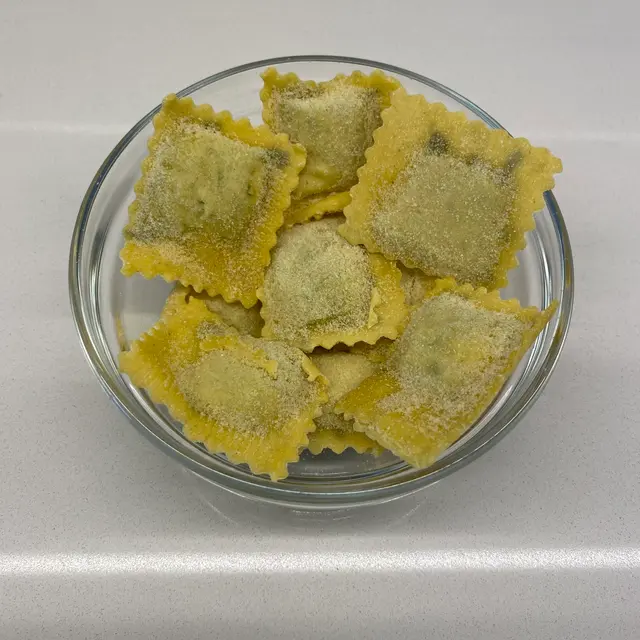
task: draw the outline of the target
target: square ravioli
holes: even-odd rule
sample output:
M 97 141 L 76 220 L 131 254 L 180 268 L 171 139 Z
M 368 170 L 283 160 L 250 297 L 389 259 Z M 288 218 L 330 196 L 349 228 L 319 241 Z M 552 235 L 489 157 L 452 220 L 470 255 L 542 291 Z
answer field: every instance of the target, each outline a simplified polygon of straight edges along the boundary
M 120 367 L 138 387 L 146 389 L 153 401 L 166 405 L 172 416 L 182 423 L 185 436 L 195 442 L 201 442 L 213 453 L 223 453 L 233 463 L 247 463 L 254 474 L 267 474 L 275 481 L 288 475 L 287 464 L 298 460 L 299 450 L 308 444 L 308 434 L 316 428 L 312 419 L 320 414 L 320 407 L 327 399 L 325 379 L 307 357 L 298 349 L 284 343 L 244 336 L 222 322 L 219 316 L 209 309 L 205 301 L 178 291 L 170 297 L 159 322 L 120 355 Z
M 369 254 L 361 247 L 351 245 L 336 232 L 344 217 L 331 217 L 293 227 L 281 233 L 265 277 L 264 286 L 258 293 L 262 306 L 261 313 L 265 322 L 262 335 L 267 338 L 283 340 L 306 351 L 312 351 L 317 345 L 328 349 L 339 343 L 352 345 L 360 340 L 372 344 L 382 337 L 395 338 L 406 315 L 403 292 L 400 286 L 401 275 L 397 267 L 382 256 Z
M 348 76 L 340 75 L 326 82 L 302 81 L 293 73 L 281 74 L 273 67 L 263 73 L 264 86 L 261 92 L 263 107 L 263 119 L 274 131 L 287 133 L 293 141 L 302 144 L 307 151 L 307 163 L 294 194 L 296 200 L 321 193 L 347 190 L 357 182 L 357 171 L 365 162 L 364 152 L 373 143 L 373 132 L 382 123 L 381 112 L 389 105 L 390 94 L 401 86 L 399 82 L 377 70 L 367 76 L 357 71 Z
M 452 279 L 438 280 L 421 305 L 413 311 L 406 329 L 379 372 L 369 377 L 337 403 L 336 410 L 355 420 L 354 428 L 364 433 L 415 467 L 426 467 L 470 428 L 494 399 L 510 374 L 554 312 L 555 304 L 543 312 L 535 308 L 521 308 L 516 300 L 501 301 L 498 291 L 488 293 L 484 288 L 475 289 L 470 285 L 458 286 Z
M 322 408 L 323 414 L 314 420 L 318 428 L 309 435 L 309 443 L 307 447 L 312 454 L 316 455 L 327 449 L 339 454 L 349 447 L 360 453 L 371 453 L 375 455 L 382 453 L 383 448 L 363 433 L 353 430 L 353 421 L 333 412 L 336 403 L 368 377 L 374 374 L 380 365 L 367 352 L 333 351 L 310 354 L 310 359 L 328 381 L 328 401 Z
M 161 110 L 154 118 L 154 133 L 149 142 L 149 155 L 142 163 L 142 177 L 135 186 L 136 198 L 129 209 L 129 221 L 124 233 L 126 242 L 121 252 L 124 275 L 139 273 L 148 278 L 157 276 L 191 286 L 197 291 L 206 290 L 212 297 L 220 293 L 228 302 L 237 301 L 248 307 L 256 303 L 256 290 L 262 283 L 271 248 L 276 244 L 276 232 L 283 223 L 283 213 L 290 205 L 290 194 L 298 182 L 298 175 L 305 162 L 305 149 L 289 142 L 287 136 L 274 134 L 265 125 L 254 128 L 246 118 L 235 122 L 227 111 L 215 113 L 209 105 L 195 106 L 191 98 L 166 97 Z
M 359 173 L 359 183 L 350 191 L 352 202 L 343 210 L 348 222 L 340 231 L 351 243 L 365 245 L 370 251 L 378 252 L 411 268 L 419 268 L 428 276 L 453 277 L 459 282 L 496 289 L 507 284 L 507 271 L 517 265 L 516 253 L 525 246 L 525 233 L 534 228 L 533 213 L 544 206 L 543 193 L 554 186 L 553 174 L 562 170 L 561 162 L 546 149 L 533 147 L 523 138 L 512 139 L 506 131 L 489 129 L 483 122 L 469 120 L 461 113 L 451 113 L 441 104 L 428 103 L 423 96 L 406 94 L 403 89 L 392 95 L 390 107 L 382 113 L 383 125 L 375 133 L 375 144 L 367 151 L 367 162 Z

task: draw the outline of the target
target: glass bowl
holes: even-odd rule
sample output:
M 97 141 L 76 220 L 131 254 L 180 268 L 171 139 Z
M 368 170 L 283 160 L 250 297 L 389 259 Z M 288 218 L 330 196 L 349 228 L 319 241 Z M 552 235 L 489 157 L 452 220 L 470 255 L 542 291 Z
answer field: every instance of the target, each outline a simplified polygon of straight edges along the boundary
M 69 269 L 69 284 L 72 309 L 83 350 L 105 390 L 138 430 L 193 472 L 214 483 L 242 495 L 306 509 L 348 507 L 393 499 L 429 486 L 482 454 L 517 423 L 540 393 L 553 371 L 567 334 L 573 302 L 573 267 L 568 235 L 557 203 L 551 191 L 545 195 L 545 208 L 537 214 L 537 228 L 528 234 L 527 248 L 519 254 L 520 266 L 510 273 L 510 282 L 502 297 L 516 297 L 524 304 L 543 308 L 556 298 L 560 308 L 484 415 L 428 469 L 413 469 L 388 453 L 377 458 L 348 451 L 339 456 L 326 451 L 317 457 L 304 452 L 299 462 L 290 466 L 290 477 L 277 483 L 251 473 L 244 465 L 236 465 L 187 440 L 164 406 L 157 406 L 118 371 L 117 356 L 121 348 L 155 323 L 171 286 L 160 279 L 126 278 L 120 273 L 119 251 L 123 245 L 122 231 L 142 160 L 147 153 L 146 142 L 152 132 L 152 118 L 159 106 L 142 118 L 120 141 L 102 164 L 90 185 L 81 206 L 72 239 Z M 501 128 L 498 122 L 466 98 L 430 79 L 390 65 L 366 60 L 328 56 L 298 56 L 259 61 L 215 74 L 179 92 L 180 96 L 190 95 L 198 103 L 209 103 L 217 110 L 229 109 L 235 117 L 247 116 L 255 123 L 261 122 L 260 72 L 275 64 L 281 72 L 293 71 L 305 79 L 323 80 L 358 69 L 367 72 L 378 68 L 398 78 L 410 93 L 421 93 L 431 101 L 440 101 L 450 109 L 464 112 L 469 118 L 482 120 L 491 128 Z

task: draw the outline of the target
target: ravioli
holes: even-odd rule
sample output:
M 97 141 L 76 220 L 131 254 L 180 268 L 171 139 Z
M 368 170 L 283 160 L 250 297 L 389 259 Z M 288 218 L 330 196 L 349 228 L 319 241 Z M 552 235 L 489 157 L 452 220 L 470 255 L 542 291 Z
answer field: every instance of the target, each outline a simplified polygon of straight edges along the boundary
M 323 193 L 346 191 L 357 182 L 357 171 L 365 162 L 364 152 L 373 142 L 373 131 L 382 124 L 381 113 L 389 104 L 390 94 L 401 86 L 399 82 L 377 70 L 367 76 L 357 71 L 348 76 L 340 75 L 326 82 L 302 81 L 293 73 L 281 74 L 274 68 L 270 68 L 263 73 L 264 86 L 260 94 L 263 104 L 263 120 L 275 131 L 288 134 L 293 141 L 302 144 L 307 151 L 307 163 L 294 194 L 296 200 Z
M 336 232 L 343 217 L 331 217 L 294 227 L 281 233 L 265 278 L 264 286 L 258 293 L 262 306 L 261 313 L 265 321 L 262 335 L 266 338 L 284 340 L 306 351 L 312 351 L 317 345 L 329 349 L 338 343 L 353 344 L 358 341 L 373 343 L 382 337 L 395 338 L 406 315 L 406 308 L 400 282 L 401 274 L 395 265 L 379 255 L 368 254 L 362 247 L 352 246 Z
M 262 328 L 264 323 L 260 314 L 260 305 L 258 304 L 250 308 L 246 308 L 239 302 L 228 303 L 220 296 L 211 297 L 204 293 L 199 294 L 192 292 L 192 295 L 204 301 L 208 309 L 218 315 L 225 324 L 235 329 L 242 335 L 249 335 L 257 338 L 261 337 Z
M 273 133 L 265 126 L 253 127 L 247 119 L 234 121 L 228 111 L 215 113 L 209 105 L 196 106 L 191 98 L 181 98 L 171 95 L 165 98 L 161 111 L 154 117 L 154 133 L 149 142 L 149 155 L 142 163 L 142 177 L 135 186 L 136 198 L 129 209 L 129 222 L 124 232 L 126 242 L 121 252 L 122 272 L 127 276 L 140 273 L 147 278 L 160 276 L 214 296 L 220 294 L 228 302 L 239 301 L 248 308 L 256 303 L 256 289 L 262 284 L 271 248 L 276 244 L 276 232 L 283 223 L 283 212 L 289 207 L 291 191 L 298 185 L 298 175 L 305 163 L 305 152 L 301 146 L 291 144 L 286 135 Z
M 410 269 L 405 267 L 400 263 L 398 263 L 401 273 L 401 284 L 405 297 L 406 304 L 411 307 L 422 302 L 426 294 L 434 285 L 438 278 L 431 276 L 426 276 L 423 272 L 418 269 Z
M 364 380 L 375 373 L 380 365 L 364 353 L 355 353 L 347 351 L 312 353 L 309 358 L 328 381 L 328 401 L 322 408 L 324 413 L 314 420 L 318 429 L 309 435 L 309 451 L 316 455 L 327 449 L 339 454 L 349 447 L 360 453 L 380 454 L 384 450 L 378 444 L 363 433 L 353 431 L 353 420 L 348 420 L 333 411 L 336 403 L 350 391 L 355 388 Z
M 359 182 L 350 192 L 352 202 L 344 210 L 347 221 L 340 232 L 353 244 L 364 244 L 368 250 L 402 262 L 407 267 L 420 269 L 428 276 L 453 277 L 459 282 L 495 289 L 507 285 L 507 271 L 517 265 L 516 253 L 525 246 L 525 233 L 534 228 L 533 213 L 544 206 L 543 193 L 554 186 L 553 174 L 562 170 L 561 162 L 546 149 L 533 147 L 523 138 L 513 139 L 506 131 L 489 129 L 481 122 L 467 120 L 463 113 L 451 113 L 440 103 L 428 103 L 422 95 L 410 95 L 399 89 L 391 98 L 391 106 L 382 113 L 383 125 L 376 131 L 375 143 L 367 153 L 367 162 L 359 173 Z
M 284 225 L 287 229 L 295 224 L 307 222 L 313 219 L 320 219 L 326 215 L 332 213 L 340 213 L 352 201 L 348 192 L 342 192 L 326 195 L 312 196 L 298 200 L 292 200 L 291 207 L 284 213 Z
M 498 291 L 488 293 L 484 288 L 475 289 L 470 285 L 458 286 L 451 278 L 437 281 L 422 304 L 415 309 L 401 338 L 395 343 L 390 356 L 378 372 L 368 378 L 336 404 L 335 410 L 349 419 L 355 419 L 354 429 L 364 433 L 415 467 L 426 467 L 470 428 L 497 395 L 507 378 L 555 311 L 555 303 L 542 312 L 535 308 L 521 308 L 516 300 L 501 301 Z
M 157 323 L 128 347 L 120 319 L 116 319 L 121 371 L 180 422 L 185 438 L 275 481 L 285 478 L 302 450 L 380 454 L 387 449 L 414 467 L 426 468 L 474 425 L 499 394 L 506 380 L 555 311 L 555 301 L 544 312 L 498 296 L 540 208 L 562 165 L 549 151 L 428 102 L 423 96 L 409 96 L 398 81 L 381 73 L 340 75 L 326 82 L 304 81 L 271 68 L 262 75 L 263 125 L 258 126 L 185 98 L 168 95 L 157 115 L 124 233 L 122 273 L 176 282 Z
M 213 453 L 223 453 L 233 463 L 247 463 L 254 474 L 267 474 L 275 481 L 288 475 L 287 464 L 298 460 L 298 450 L 308 444 L 308 434 L 315 429 L 313 418 L 320 414 L 320 407 L 327 399 L 325 379 L 307 357 L 298 349 L 282 342 L 268 341 L 238 334 L 236 330 L 224 324 L 218 315 L 209 310 L 204 300 L 185 296 L 183 290 L 171 295 L 159 323 L 131 345 L 130 351 L 120 353 L 120 367 L 137 386 L 146 389 L 154 402 L 166 405 L 173 417 L 182 423 L 185 436 L 195 442 L 201 442 Z

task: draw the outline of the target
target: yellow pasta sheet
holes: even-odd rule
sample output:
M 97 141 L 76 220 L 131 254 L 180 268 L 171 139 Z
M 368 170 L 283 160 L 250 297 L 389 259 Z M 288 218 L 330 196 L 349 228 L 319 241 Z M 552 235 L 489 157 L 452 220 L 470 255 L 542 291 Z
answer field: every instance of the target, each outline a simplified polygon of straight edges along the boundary
M 370 251 L 383 253 L 387 258 L 401 261 L 407 267 L 420 269 L 428 276 L 453 277 L 459 282 L 496 289 L 507 284 L 507 271 L 517 265 L 516 253 L 525 246 L 525 233 L 534 228 L 533 212 L 543 207 L 543 193 L 554 186 L 553 174 L 561 171 L 561 162 L 546 149 L 533 147 L 523 138 L 512 139 L 506 131 L 489 129 L 480 121 L 470 121 L 461 113 L 451 113 L 441 104 L 428 102 L 421 95 L 408 95 L 402 88 L 393 94 L 390 107 L 382 113 L 383 124 L 374 134 L 375 143 L 367 152 L 367 162 L 359 172 L 359 183 L 350 191 L 352 202 L 343 210 L 347 220 L 341 232 L 352 244 L 364 244 Z
M 233 463 L 247 463 L 254 474 L 267 474 L 275 481 L 288 475 L 287 464 L 298 460 L 299 450 L 308 444 L 308 434 L 315 429 L 313 418 L 321 414 L 320 407 L 327 401 L 326 382 L 317 369 L 299 349 L 281 342 L 273 342 L 241 335 L 207 307 L 206 301 L 185 294 L 183 289 L 171 295 L 159 323 L 132 344 L 129 351 L 120 354 L 120 367 L 136 385 L 147 390 L 153 401 L 166 405 L 172 416 L 183 424 L 184 433 L 190 440 L 203 443 L 211 453 L 223 453 Z
M 377 455 L 383 451 L 382 447 L 363 433 L 353 430 L 353 422 L 334 412 L 335 404 L 364 380 L 377 371 L 379 364 L 371 354 L 371 350 L 375 348 L 370 346 L 369 350 L 325 352 L 311 354 L 310 359 L 328 381 L 328 401 L 322 408 L 323 414 L 315 420 L 318 429 L 309 435 L 309 444 L 307 448 L 314 454 L 318 454 L 327 449 L 339 454 L 349 447 L 360 453 L 372 453 Z
M 308 152 L 307 164 L 300 176 L 300 182 L 293 195 L 296 200 L 317 195 L 348 190 L 357 180 L 357 169 L 365 163 L 364 151 L 373 143 L 373 132 L 381 123 L 381 112 L 388 106 L 391 93 L 401 86 L 399 82 L 379 71 L 366 75 L 357 71 L 348 76 L 340 75 L 326 82 L 303 81 L 294 73 L 281 74 L 273 67 L 263 73 L 264 86 L 261 92 L 263 107 L 263 120 L 275 131 L 288 134 L 292 140 L 303 145 Z
M 283 212 L 291 205 L 290 193 L 298 185 L 298 175 L 305 163 L 305 152 L 301 146 L 291 144 L 286 135 L 273 133 L 265 126 L 253 127 L 247 118 L 235 121 L 227 111 L 215 113 L 209 105 L 195 105 L 191 98 L 181 98 L 171 95 L 165 98 L 161 111 L 154 117 L 154 133 L 149 141 L 149 155 L 142 163 L 142 176 L 135 186 L 136 198 L 129 209 L 129 222 L 125 229 L 125 245 L 121 252 L 124 275 L 139 273 L 148 278 L 157 276 L 191 286 L 198 292 L 204 290 L 212 296 L 220 294 L 229 302 L 239 301 L 248 308 L 256 303 L 256 289 L 262 284 L 271 248 L 276 244 L 276 232 L 284 222 Z
M 337 403 L 335 410 L 355 422 L 354 427 L 416 467 L 427 467 L 449 446 L 468 430 L 497 395 L 507 378 L 554 312 L 555 304 L 543 312 L 535 308 L 521 308 L 516 300 L 502 301 L 496 291 L 488 293 L 484 288 L 475 289 L 470 285 L 458 286 L 451 278 L 438 281 L 426 295 L 424 302 L 413 311 L 406 329 L 392 349 L 391 354 L 379 371 L 366 379 Z
M 361 247 L 352 246 L 336 232 L 343 217 L 331 217 L 297 226 L 281 233 L 265 278 L 264 287 L 258 293 L 262 306 L 261 313 L 265 321 L 263 337 L 287 341 L 305 351 L 312 351 L 317 345 L 328 349 L 338 343 L 352 345 L 360 340 L 372 344 L 382 337 L 395 338 L 406 315 L 403 290 L 400 286 L 401 273 L 393 264 L 382 256 L 369 254 Z

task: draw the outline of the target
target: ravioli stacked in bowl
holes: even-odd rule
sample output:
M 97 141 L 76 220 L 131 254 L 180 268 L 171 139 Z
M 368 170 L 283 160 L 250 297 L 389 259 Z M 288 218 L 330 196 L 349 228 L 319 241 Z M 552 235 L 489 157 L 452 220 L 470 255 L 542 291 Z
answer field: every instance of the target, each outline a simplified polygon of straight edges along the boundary
M 377 71 L 367 76 L 359 72 L 318 83 L 267 69 L 261 94 L 264 124 L 257 126 L 186 98 L 168 95 L 154 121 L 154 130 L 124 231 L 123 274 L 162 278 L 176 284 L 157 323 L 120 355 L 120 369 L 182 423 L 186 437 L 273 480 L 282 480 L 305 447 L 317 455 L 327 448 L 339 454 L 348 448 L 375 455 L 387 449 L 415 467 L 426 467 L 471 427 L 489 405 L 556 309 L 522 308 L 517 300 L 502 300 L 499 294 L 540 208 L 562 165 L 550 152 L 427 101 L 422 95 L 408 95 L 397 80 Z

